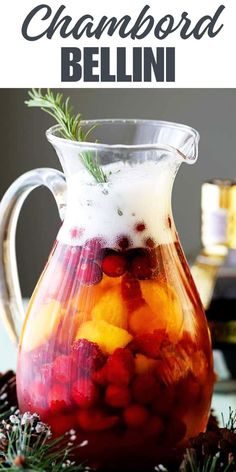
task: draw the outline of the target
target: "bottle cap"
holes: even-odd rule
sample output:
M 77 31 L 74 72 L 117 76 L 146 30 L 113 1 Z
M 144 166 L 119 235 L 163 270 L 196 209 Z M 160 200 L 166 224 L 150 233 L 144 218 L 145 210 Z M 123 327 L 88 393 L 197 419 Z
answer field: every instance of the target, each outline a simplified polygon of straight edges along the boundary
M 213 246 L 221 246 L 236 247 L 236 181 L 232 180 L 226 180 L 216 179 L 205 182 L 202 186 L 201 204 L 202 212 L 202 229 L 201 233 L 203 246 L 210 249 Z

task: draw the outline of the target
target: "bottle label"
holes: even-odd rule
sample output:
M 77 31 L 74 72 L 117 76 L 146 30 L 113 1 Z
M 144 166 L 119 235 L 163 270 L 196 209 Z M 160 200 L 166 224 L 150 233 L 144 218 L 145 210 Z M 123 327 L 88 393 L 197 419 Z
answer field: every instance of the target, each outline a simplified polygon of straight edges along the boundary
M 236 320 L 231 320 L 229 321 L 209 321 L 209 325 L 211 333 L 213 344 L 220 343 L 227 343 L 236 344 Z
M 209 246 L 217 244 L 222 244 L 226 243 L 227 239 L 227 213 L 228 213 L 226 209 L 208 210 L 208 212 L 206 208 L 202 214 L 202 241 L 205 246 Z

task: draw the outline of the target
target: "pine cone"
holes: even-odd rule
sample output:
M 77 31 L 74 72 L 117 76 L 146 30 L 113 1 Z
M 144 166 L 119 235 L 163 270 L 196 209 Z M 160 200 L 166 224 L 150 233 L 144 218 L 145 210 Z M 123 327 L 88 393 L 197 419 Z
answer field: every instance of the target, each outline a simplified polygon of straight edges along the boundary
M 219 426 L 219 423 L 217 418 L 214 414 L 214 410 L 211 410 L 211 414 L 210 414 L 207 427 L 207 431 L 213 431 L 218 430 Z
M 16 383 L 16 377 L 14 372 L 10 370 L 3 374 L 0 374 L 0 409 L 8 410 L 12 407 L 17 407 Z

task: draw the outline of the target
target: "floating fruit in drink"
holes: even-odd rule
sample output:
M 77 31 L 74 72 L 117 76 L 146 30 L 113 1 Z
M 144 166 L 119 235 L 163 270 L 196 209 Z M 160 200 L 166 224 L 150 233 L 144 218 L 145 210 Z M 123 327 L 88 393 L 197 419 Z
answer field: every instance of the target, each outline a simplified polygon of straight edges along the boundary
M 95 235 L 91 219 L 80 226 L 75 224 L 63 234 L 71 243 L 58 241 L 31 302 L 29 313 L 21 339 L 18 369 L 18 393 L 21 410 L 39 411 L 43 420 L 52 424 L 53 432 L 58 435 L 73 427 L 76 431 L 79 444 L 85 444 L 80 449 L 80 460 L 89 460 L 90 465 L 111 472 L 123 471 L 130 460 L 140 454 L 141 459 L 129 470 L 144 470 L 148 461 L 148 472 L 160 461 L 174 457 L 176 451 L 184 447 L 193 431 L 202 431 L 207 423 L 201 418 L 207 418 L 213 381 L 212 360 L 210 356 L 208 332 L 201 309 L 190 297 L 190 293 L 187 289 L 188 275 L 179 259 L 178 243 L 171 241 L 157 243 L 151 228 L 150 220 L 144 218 L 137 210 L 128 215 L 130 233 L 117 229 L 123 216 L 119 210 L 115 219 L 113 239 L 99 231 Z M 173 229 L 165 217 L 162 236 Z M 91 207 L 86 205 L 85 218 Z

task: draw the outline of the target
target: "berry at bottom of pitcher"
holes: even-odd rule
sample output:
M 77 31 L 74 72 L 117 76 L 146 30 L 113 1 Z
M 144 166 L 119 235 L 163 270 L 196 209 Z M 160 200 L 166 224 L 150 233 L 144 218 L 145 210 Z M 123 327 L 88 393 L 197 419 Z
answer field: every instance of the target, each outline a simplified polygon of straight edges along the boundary
M 172 461 L 186 445 L 189 438 L 204 430 L 207 422 L 213 381 L 212 364 L 208 334 L 201 308 L 188 309 L 184 286 L 181 293 L 185 300 L 185 306 L 175 287 L 160 276 L 159 269 L 165 255 L 170 249 L 177 258 L 175 247 L 142 248 L 122 247 L 118 250 L 106 248 L 97 239 L 92 243 L 75 249 L 58 243 L 38 287 L 37 303 L 31 305 L 21 340 L 17 376 L 20 410 L 40 413 L 43 420 L 51 424 L 54 432 L 59 435 L 72 428 L 76 430 L 78 443 L 83 445 L 78 451 L 78 457 L 97 469 L 134 471 L 152 469 L 157 463 Z

